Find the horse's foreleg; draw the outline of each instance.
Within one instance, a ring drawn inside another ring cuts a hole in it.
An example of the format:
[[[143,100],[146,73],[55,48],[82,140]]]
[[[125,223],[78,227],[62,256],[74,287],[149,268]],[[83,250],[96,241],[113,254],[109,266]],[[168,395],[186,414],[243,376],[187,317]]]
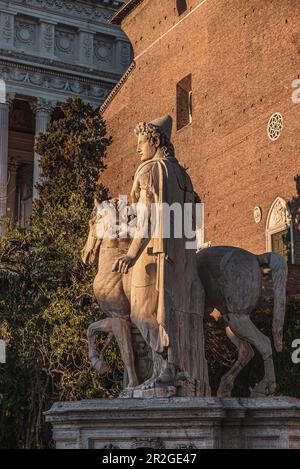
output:
[[[271,343],[270,339],[259,331],[246,314],[231,314],[228,315],[229,319],[229,325],[232,330],[240,339],[245,341],[254,346],[261,355],[264,361],[264,377],[254,388],[251,393],[251,397],[256,397],[268,395],[274,393],[276,386],[276,381],[273,360]]]
[[[250,344],[238,338],[232,331],[228,325],[226,331],[227,336],[236,347],[238,350],[238,358],[230,370],[222,377],[219,388],[217,393],[218,397],[230,397],[233,389],[235,380],[238,375],[243,368],[247,365],[254,356],[254,352]]]
[[[112,318],[112,330],[118,343],[120,350],[121,355],[128,374],[128,387],[135,387],[139,384],[135,369],[134,356],[133,348],[132,343],[132,337],[131,330],[132,324],[129,320],[125,319],[117,318]]]
[[[104,374],[107,370],[107,366],[105,362],[104,357],[105,353],[113,338],[112,327],[112,322],[111,318],[106,318],[106,319],[98,321],[90,325],[88,329],[87,334],[89,350],[89,358],[91,361],[93,368],[97,370],[100,374]],[[109,334],[102,349],[100,354],[96,346],[95,339],[95,335],[99,332],[106,332]]]

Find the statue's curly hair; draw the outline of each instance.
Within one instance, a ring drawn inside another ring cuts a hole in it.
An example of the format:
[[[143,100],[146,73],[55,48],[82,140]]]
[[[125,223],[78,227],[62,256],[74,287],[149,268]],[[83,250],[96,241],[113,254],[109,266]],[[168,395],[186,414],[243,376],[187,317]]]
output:
[[[168,138],[164,133],[160,131],[159,127],[158,127],[151,123],[141,122],[136,127],[134,131],[137,136],[140,134],[146,135],[148,140],[154,145],[159,141],[159,145],[158,147],[162,149],[165,158],[175,158],[175,153],[173,145]]]

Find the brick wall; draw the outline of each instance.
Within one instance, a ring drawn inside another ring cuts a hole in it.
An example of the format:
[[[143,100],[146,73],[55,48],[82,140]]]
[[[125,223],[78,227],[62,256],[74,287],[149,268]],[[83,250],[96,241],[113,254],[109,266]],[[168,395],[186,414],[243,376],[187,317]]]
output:
[[[113,143],[108,152],[108,168],[102,177],[113,195],[129,193],[133,176],[139,162],[136,152],[136,140],[133,130],[137,122],[150,120],[169,113],[174,119],[172,139],[180,162],[188,166],[196,190],[205,204],[205,240],[217,244],[237,245],[258,253],[266,251],[265,227],[268,211],[274,199],[279,195],[287,201],[295,200],[295,214],[298,209],[298,198],[295,179],[300,172],[300,105],[293,104],[291,82],[300,76],[300,4],[298,0],[187,0],[188,10],[181,18],[175,13],[175,1],[145,0],[122,22],[122,27],[129,36],[135,52],[136,66],[104,112]],[[193,99],[193,123],[176,132],[176,83],[192,73]],[[267,137],[267,124],[271,113],[282,112],[284,119],[283,135],[274,143]],[[262,207],[263,217],[260,224],[254,223],[253,208],[258,205]],[[296,261],[300,264],[300,235],[295,229]]]

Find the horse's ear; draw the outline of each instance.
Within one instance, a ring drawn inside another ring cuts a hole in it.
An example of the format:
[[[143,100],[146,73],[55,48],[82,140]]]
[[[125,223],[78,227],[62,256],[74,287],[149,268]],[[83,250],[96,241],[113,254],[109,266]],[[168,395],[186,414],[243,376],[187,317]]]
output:
[[[126,204],[126,203],[123,198],[119,198],[115,199],[116,203],[115,202],[116,209],[120,212],[124,209],[125,209],[127,205]]]
[[[97,209],[101,208],[101,204],[95,196],[94,201],[94,205],[96,209]]]

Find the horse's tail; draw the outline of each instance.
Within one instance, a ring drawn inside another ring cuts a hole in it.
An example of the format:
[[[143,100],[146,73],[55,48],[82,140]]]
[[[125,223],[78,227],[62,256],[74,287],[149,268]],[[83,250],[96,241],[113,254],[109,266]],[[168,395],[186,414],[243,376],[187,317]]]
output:
[[[283,346],[282,342],[283,338],[283,326],[285,317],[286,299],[286,288],[288,273],[288,268],[287,263],[282,255],[275,253],[267,253],[257,256],[260,266],[266,265],[272,270],[272,276],[274,296],[273,318],[272,329],[275,348],[277,352],[281,352]]]

